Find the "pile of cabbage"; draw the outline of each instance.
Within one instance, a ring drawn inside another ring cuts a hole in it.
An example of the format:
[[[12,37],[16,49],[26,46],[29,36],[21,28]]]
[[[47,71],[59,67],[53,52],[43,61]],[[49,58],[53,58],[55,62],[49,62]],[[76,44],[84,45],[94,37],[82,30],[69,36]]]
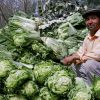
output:
[[[1,88],[0,95],[1,99],[0,100],[80,100],[78,99],[87,100],[91,100],[92,98],[93,93],[91,88],[84,82],[82,78],[77,78],[77,81],[73,80],[75,79],[75,75],[72,73],[70,69],[66,69],[66,71],[63,67],[63,65],[61,65],[50,60],[48,61],[44,61],[40,62],[37,64],[32,68],[28,67],[23,64],[18,65],[18,63],[16,63],[11,60],[2,60],[0,63],[1,70],[0,71],[0,90]],[[95,94],[99,96],[98,92],[96,90]],[[73,99],[74,96],[77,99]]]
[[[68,55],[78,50],[79,47],[82,43],[85,36],[88,31],[85,27],[83,23],[83,19],[79,13],[75,13],[75,15],[73,14],[68,17],[68,19],[61,19],[49,21],[39,18],[28,18],[27,16],[23,16],[15,15],[11,18],[10,18],[8,23],[4,28],[0,29],[0,83],[0,100],[94,100],[95,98],[99,100],[100,98],[100,78],[95,78],[94,82],[93,87],[89,87],[81,78],[75,76],[75,75],[70,68],[70,64],[69,66],[65,66],[60,63],[60,60],[67,55]],[[77,19],[77,17],[72,17],[76,15],[80,17],[80,20]],[[73,18],[73,22],[72,20],[71,18]]]

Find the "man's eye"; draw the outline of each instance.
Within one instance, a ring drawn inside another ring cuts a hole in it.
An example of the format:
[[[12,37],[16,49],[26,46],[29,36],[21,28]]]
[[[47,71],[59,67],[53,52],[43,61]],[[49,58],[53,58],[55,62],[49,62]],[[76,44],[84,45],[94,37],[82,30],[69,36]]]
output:
[[[95,19],[95,17],[91,17],[91,19]]]
[[[85,21],[88,21],[90,19],[86,18]]]

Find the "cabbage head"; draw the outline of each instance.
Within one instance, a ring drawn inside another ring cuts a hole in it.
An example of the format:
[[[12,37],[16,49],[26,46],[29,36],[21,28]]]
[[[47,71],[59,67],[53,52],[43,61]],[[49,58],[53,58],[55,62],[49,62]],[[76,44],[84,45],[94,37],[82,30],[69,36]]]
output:
[[[20,47],[26,46],[30,44],[30,42],[31,44],[33,40],[31,39],[27,39],[29,38],[27,34],[17,34],[13,36],[13,41],[15,46]]]
[[[26,46],[33,42],[34,36],[34,34],[26,32],[22,31],[24,30],[21,31],[21,29],[16,29],[18,30],[13,31],[11,35],[12,35],[13,41],[15,46],[19,47]],[[38,34],[38,32],[36,31],[33,32],[36,34]]]
[[[47,87],[42,87],[40,90],[40,96],[42,99],[43,100],[58,100],[58,96],[50,91]]]
[[[34,55],[30,52],[25,51],[22,55],[22,56],[19,57],[19,61],[23,63],[30,64],[34,64],[35,60],[35,59]]]
[[[24,69],[20,70],[12,70],[9,75],[5,82],[5,86],[6,86],[8,90],[9,91],[7,92],[12,91],[16,88],[20,86],[19,85],[23,84],[25,80],[29,79],[30,77],[30,75],[28,71],[26,70],[22,70]]]
[[[91,96],[86,92],[84,91],[81,91],[77,92],[77,93],[73,98],[73,100],[91,100]]]
[[[33,54],[39,59],[47,59],[47,57],[49,54],[50,52],[51,54],[51,49],[50,49],[42,43],[41,43],[38,41],[34,40],[32,44],[32,46]]]
[[[8,60],[4,60],[0,61],[0,78],[6,77],[9,73],[14,67],[14,65]]]
[[[14,35],[13,38],[14,44],[19,47],[23,46],[26,42],[25,37],[25,35],[21,34],[17,34],[19,35]]]
[[[7,46],[3,44],[0,44],[0,61],[2,61],[2,60],[8,60],[9,59],[9,60],[12,60],[12,52],[11,52],[7,50]],[[2,43],[0,42],[0,43]],[[1,36],[0,36],[1,37]],[[1,38],[0,39],[1,39]]]
[[[48,78],[47,83],[48,88],[54,93],[59,94],[64,94],[68,92],[72,86],[72,80],[70,76],[69,78],[68,72],[64,71],[66,70],[63,70],[55,72],[55,74],[54,74]]]
[[[73,88],[72,88],[68,94],[68,98],[70,98],[67,100],[91,100],[92,98],[92,88],[86,84],[82,78],[76,77],[75,80],[75,84]]]
[[[34,76],[37,82],[41,84],[43,84],[49,76],[50,76],[56,71],[61,69],[61,66],[55,65],[54,66],[52,61],[43,61],[34,66],[34,71],[33,69]]]
[[[35,95],[38,91],[38,87],[35,82],[31,81],[26,82],[24,85],[23,84],[21,91],[20,89],[20,93],[28,97]]]
[[[100,77],[99,77],[95,79],[93,87],[95,97],[98,99],[100,99]]]

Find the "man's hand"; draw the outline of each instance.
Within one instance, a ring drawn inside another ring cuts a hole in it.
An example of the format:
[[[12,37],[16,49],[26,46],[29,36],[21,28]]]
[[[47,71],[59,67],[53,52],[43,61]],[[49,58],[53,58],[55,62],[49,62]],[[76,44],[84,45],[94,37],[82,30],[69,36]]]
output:
[[[82,62],[86,62],[88,58],[87,56],[83,56],[81,60]]]
[[[70,56],[66,57],[62,60],[60,61],[65,65],[66,65],[70,64],[74,62],[74,60],[73,56]]]
[[[77,61],[75,60],[80,60],[80,59],[79,55],[75,53],[76,54],[73,54],[70,56],[65,57],[63,60],[60,61],[65,65],[72,64],[70,63],[75,63]]]

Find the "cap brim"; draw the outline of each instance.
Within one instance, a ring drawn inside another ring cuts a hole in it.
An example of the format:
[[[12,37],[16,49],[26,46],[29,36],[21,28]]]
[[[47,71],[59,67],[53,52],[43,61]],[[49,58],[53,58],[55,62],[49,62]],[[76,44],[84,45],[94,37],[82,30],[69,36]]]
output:
[[[90,15],[92,14],[99,15],[100,17],[100,10],[94,9],[90,10],[89,10],[82,15],[83,17],[84,18],[85,18]]]

